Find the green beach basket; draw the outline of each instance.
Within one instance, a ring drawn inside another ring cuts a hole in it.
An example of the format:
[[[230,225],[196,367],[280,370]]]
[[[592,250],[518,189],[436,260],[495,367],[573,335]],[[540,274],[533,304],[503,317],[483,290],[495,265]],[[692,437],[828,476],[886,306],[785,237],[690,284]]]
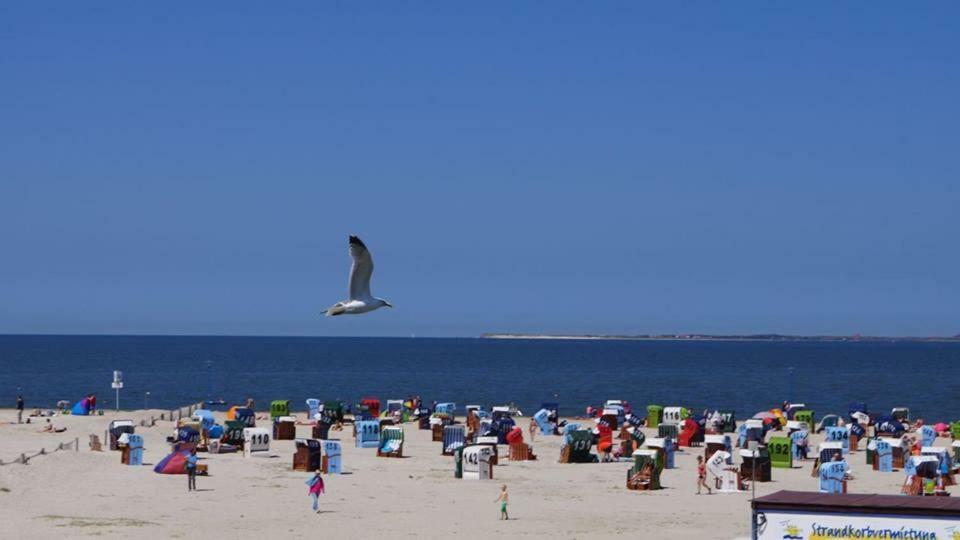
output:
[[[244,443],[244,438],[243,431],[246,426],[245,422],[234,420],[226,420],[224,428],[224,433],[221,439],[222,443],[242,447]]]
[[[732,433],[736,432],[736,418],[734,410],[720,410],[718,412],[724,423],[723,426],[722,433]]]
[[[815,416],[814,411],[810,410],[798,410],[794,415],[794,420],[800,422],[806,423],[809,431],[812,432],[815,428]]]
[[[593,442],[593,435],[591,431],[587,430],[576,430],[567,434],[569,448],[569,463],[588,463],[596,461],[596,457],[590,453]]]
[[[647,410],[648,415],[647,420],[647,427],[652,428],[657,428],[662,421],[663,417],[663,411],[664,407],[659,405],[648,405]]]
[[[658,427],[658,438],[669,438],[675,441],[678,441],[679,430],[678,426],[674,424],[660,424]]]
[[[290,400],[275,400],[271,402],[270,408],[270,412],[271,420],[274,420],[279,417],[284,416],[290,416]]]
[[[660,472],[662,469],[662,464],[658,463],[660,460],[656,458],[659,454],[652,452],[648,454],[645,453],[634,455],[634,464],[628,472],[628,479],[640,471],[649,464],[652,465],[650,484],[650,490],[656,490],[662,489],[660,482]]]
[[[792,442],[790,438],[786,437],[772,437],[767,444],[771,462],[771,466],[777,468],[792,468]]]

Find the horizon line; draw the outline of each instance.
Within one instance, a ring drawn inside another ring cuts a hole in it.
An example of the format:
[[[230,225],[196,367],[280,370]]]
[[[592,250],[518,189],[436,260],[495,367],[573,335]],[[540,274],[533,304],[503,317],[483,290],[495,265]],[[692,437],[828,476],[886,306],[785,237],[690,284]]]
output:
[[[783,334],[774,332],[738,334],[734,333],[722,334],[697,333],[617,334],[588,333],[584,334],[552,333],[498,332],[484,332],[478,335],[433,336],[429,335],[366,335],[362,336],[338,335],[268,334],[245,334],[219,333],[201,334],[179,333],[80,333],[34,332],[20,333],[0,332],[0,337],[174,337],[197,338],[283,338],[306,339],[514,339],[545,340],[549,339],[586,340],[707,341],[737,341],[741,340],[762,341],[811,341],[815,340],[832,341],[871,341],[886,340],[909,341],[960,341],[960,334],[951,336],[891,335],[831,334]]]

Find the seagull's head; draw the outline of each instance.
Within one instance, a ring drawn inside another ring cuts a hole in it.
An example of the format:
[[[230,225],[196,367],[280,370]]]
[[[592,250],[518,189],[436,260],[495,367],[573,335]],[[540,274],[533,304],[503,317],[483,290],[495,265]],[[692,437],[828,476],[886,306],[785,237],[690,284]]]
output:
[[[382,307],[386,307],[393,308],[394,306],[390,303],[387,301],[383,299],[377,298],[376,300],[378,301],[378,305]]]

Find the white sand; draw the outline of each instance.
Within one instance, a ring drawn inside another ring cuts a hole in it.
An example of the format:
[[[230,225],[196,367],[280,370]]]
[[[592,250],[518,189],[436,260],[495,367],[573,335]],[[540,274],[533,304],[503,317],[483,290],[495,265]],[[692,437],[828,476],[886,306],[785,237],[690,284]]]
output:
[[[301,538],[333,535],[342,538],[423,537],[493,538],[499,535],[568,538],[632,537],[733,538],[749,537],[749,493],[696,496],[696,458],[704,449],[691,447],[677,454],[677,469],[663,471],[663,491],[628,492],[624,486],[628,464],[558,464],[560,437],[537,437],[534,444],[537,462],[507,462],[505,445],[492,482],[454,479],[452,457],[441,456],[440,443],[431,442],[430,433],[406,423],[405,459],[376,458],[375,449],[358,449],[348,428],[338,436],[343,441],[345,474],[326,476],[327,493],[321,497],[322,515],[312,513],[304,473],[291,471],[294,441],[273,441],[270,456],[244,457],[240,454],[200,455],[212,476],[197,478],[199,492],[187,493],[185,475],[155,475],[151,466],[133,467],[120,465],[120,452],[91,452],[87,446],[90,432],[102,435],[111,420],[159,417],[160,411],[140,411],[89,417],[55,416],[54,425],[69,428],[62,434],[38,434],[39,423],[16,425],[14,411],[0,409],[0,457],[5,463],[19,455],[80,437],[80,450],[36,457],[27,464],[0,465],[0,490],[0,514],[0,538],[136,537],[141,538]],[[862,451],[849,457],[856,479],[849,483],[849,492],[898,494],[903,472],[881,474],[867,469]],[[783,489],[817,490],[817,479],[810,477],[811,460],[800,469],[773,469],[773,483],[757,483],[757,496]],[[136,428],[145,437],[145,463],[155,464],[170,452],[164,438],[172,433],[173,422],[165,421],[152,428]],[[511,521],[499,521],[499,507],[494,501],[503,482],[509,486]],[[298,436],[310,437],[309,426],[298,426]],[[949,441],[938,439],[937,446],[949,446]]]

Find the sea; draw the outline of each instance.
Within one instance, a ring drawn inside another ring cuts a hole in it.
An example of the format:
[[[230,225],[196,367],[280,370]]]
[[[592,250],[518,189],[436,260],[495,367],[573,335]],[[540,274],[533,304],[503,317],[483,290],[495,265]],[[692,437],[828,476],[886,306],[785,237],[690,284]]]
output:
[[[651,404],[702,409],[733,409],[740,419],[778,406],[784,400],[804,403],[818,415],[847,412],[850,402],[866,402],[869,412],[887,413],[895,406],[909,407],[913,417],[923,417],[927,422],[960,420],[960,343],[907,342],[707,341],[552,340],[536,339],[115,336],[4,335],[0,337],[0,408],[13,408],[17,394],[23,394],[28,407],[53,407],[58,400],[75,401],[96,392],[100,408],[115,408],[117,393],[111,386],[114,370],[122,371],[123,387],[119,392],[120,409],[169,409],[203,400],[223,400],[230,405],[252,397],[262,409],[273,399],[290,399],[294,410],[304,410],[306,398],[338,399],[352,405],[364,397],[399,400],[416,394],[424,400],[489,406],[513,403],[529,416],[544,402],[558,402],[562,415],[578,415],[608,399],[628,400],[636,412]]]

